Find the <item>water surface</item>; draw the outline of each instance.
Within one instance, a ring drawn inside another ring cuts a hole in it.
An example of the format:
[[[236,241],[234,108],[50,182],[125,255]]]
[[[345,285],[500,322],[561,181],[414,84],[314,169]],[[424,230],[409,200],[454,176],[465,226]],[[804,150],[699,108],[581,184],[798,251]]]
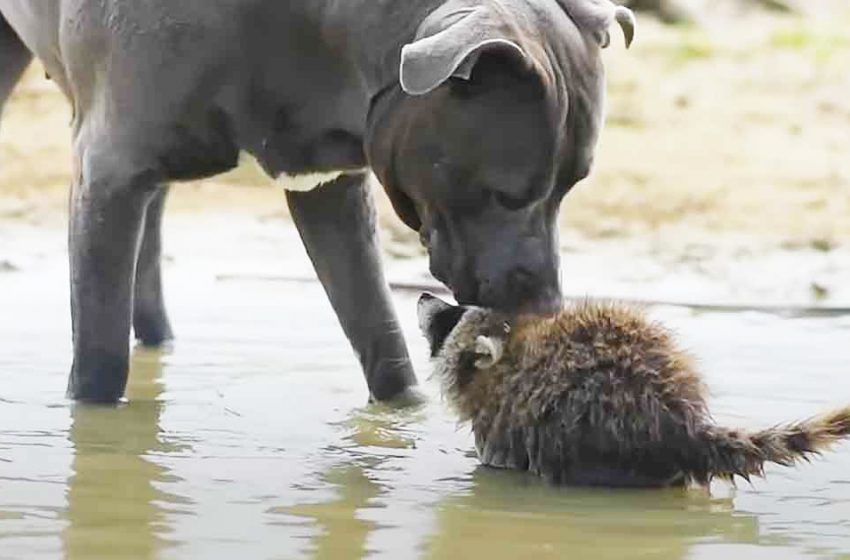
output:
[[[431,402],[419,409],[401,411],[366,405],[365,384],[318,285],[216,279],[214,275],[176,271],[169,276],[169,298],[179,339],[170,351],[135,350],[127,403],[115,408],[71,406],[63,397],[70,351],[65,268],[45,265],[0,276],[0,558],[355,558],[662,558],[850,558],[850,444],[797,469],[769,468],[767,480],[732,487],[716,483],[711,490],[617,491],[550,488],[526,476],[480,468],[472,452],[472,438],[442,405],[432,383],[424,383]],[[850,322],[847,317],[785,318],[766,314],[698,312],[667,306],[652,312],[678,330],[685,344],[698,354],[712,390],[712,406],[718,421],[752,427],[804,417],[850,401]],[[424,347],[415,329],[414,296],[399,295],[397,301],[422,380],[428,369]]]

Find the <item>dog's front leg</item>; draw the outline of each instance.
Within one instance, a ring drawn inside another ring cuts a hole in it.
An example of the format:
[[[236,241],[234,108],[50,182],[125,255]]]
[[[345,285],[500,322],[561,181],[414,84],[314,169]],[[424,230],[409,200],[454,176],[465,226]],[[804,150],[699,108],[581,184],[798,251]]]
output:
[[[305,192],[287,191],[287,200],[292,216],[316,271],[345,333],[361,363],[372,399],[383,401],[416,398],[416,379],[392,303],[382,267],[376,232],[376,215],[366,173],[344,175],[311,191]]]

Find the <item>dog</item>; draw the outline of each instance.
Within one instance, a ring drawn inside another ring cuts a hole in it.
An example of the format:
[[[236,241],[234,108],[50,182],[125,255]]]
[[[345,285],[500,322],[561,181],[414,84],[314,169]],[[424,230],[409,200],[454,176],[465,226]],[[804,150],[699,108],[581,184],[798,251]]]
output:
[[[562,197],[589,172],[604,110],[604,70],[599,52],[610,43],[609,28],[618,23],[630,44],[636,25],[631,12],[606,0],[298,0],[152,1],[117,0],[0,0],[0,106],[34,55],[72,105],[73,179],[69,231],[73,354],[67,395],[77,400],[110,403],[120,398],[126,386],[130,329],[143,344],[156,346],[173,337],[162,294],[160,267],[161,221],[168,183],[210,177],[234,168],[242,151],[253,155],[268,175],[283,182],[291,214],[341,324],[363,368],[372,398],[385,401],[406,393],[416,382],[383,275],[375,232],[375,215],[366,180],[371,172],[379,178],[401,220],[419,233],[429,253],[431,270],[462,302],[504,309],[550,310],[560,298],[556,217]],[[287,180],[294,177],[316,188],[301,193]]]

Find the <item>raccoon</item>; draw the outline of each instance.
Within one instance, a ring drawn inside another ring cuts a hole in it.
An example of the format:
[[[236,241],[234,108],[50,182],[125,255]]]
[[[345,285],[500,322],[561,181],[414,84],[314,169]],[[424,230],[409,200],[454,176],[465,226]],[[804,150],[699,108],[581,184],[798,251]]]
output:
[[[443,393],[464,422],[470,422],[481,463],[492,467],[527,470],[555,484],[621,487],[657,487],[708,483],[715,478],[731,480],[764,475],[764,465],[769,462],[787,466],[814,456],[850,433],[850,406],[816,418],[757,431],[747,431],[720,427],[711,420],[706,403],[706,390],[691,356],[679,348],[671,331],[647,318],[641,310],[629,306],[589,301],[572,305],[551,317],[509,317],[488,309],[452,305],[425,293],[418,303],[419,324],[428,340]]]

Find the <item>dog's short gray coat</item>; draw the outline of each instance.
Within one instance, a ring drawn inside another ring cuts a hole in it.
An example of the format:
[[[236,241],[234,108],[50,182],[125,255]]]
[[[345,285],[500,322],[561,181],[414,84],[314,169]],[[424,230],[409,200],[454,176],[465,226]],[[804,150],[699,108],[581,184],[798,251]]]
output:
[[[600,48],[607,44],[610,23],[620,21],[630,39],[634,23],[628,13],[603,0],[0,0],[0,106],[34,54],[71,103],[74,176],[71,200],[70,246],[74,356],[68,394],[76,399],[112,402],[122,395],[126,381],[130,327],[144,344],[158,344],[172,336],[161,291],[159,227],[167,183],[211,176],[235,167],[240,151],[252,154],[270,176],[333,172],[339,178],[313,191],[287,193],[293,217],[342,325],[362,363],[372,396],[382,400],[401,394],[416,382],[387,292],[374,235],[374,212],[364,179],[369,168],[380,178],[402,220],[419,231],[430,253],[433,272],[463,301],[506,308],[546,308],[559,299],[555,215],[562,196],[588,172],[601,120],[604,96]]]

